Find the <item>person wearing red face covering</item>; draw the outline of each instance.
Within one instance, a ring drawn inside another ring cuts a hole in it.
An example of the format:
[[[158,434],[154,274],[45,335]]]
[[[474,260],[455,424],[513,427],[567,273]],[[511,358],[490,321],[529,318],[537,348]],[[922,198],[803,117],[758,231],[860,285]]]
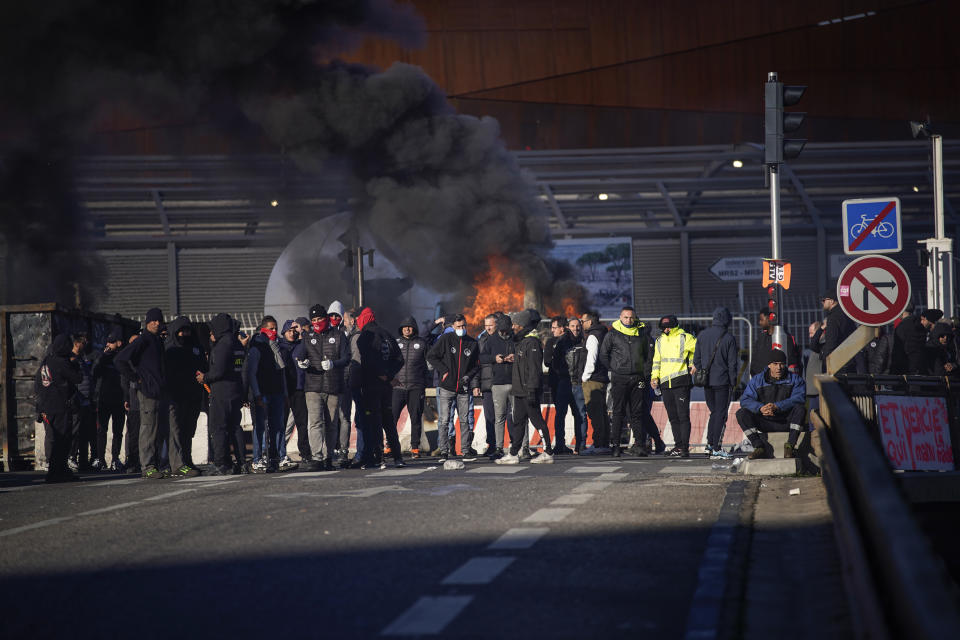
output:
[[[308,433],[312,459],[304,464],[304,470],[333,470],[333,450],[336,444],[336,432],[332,417],[337,414],[340,394],[345,390],[344,371],[350,359],[348,343],[343,333],[331,325],[325,306],[317,304],[310,308],[310,328],[293,354],[298,366],[305,371],[304,388],[308,417]]]
[[[281,470],[278,463],[285,452],[284,440],[284,415],[286,395],[286,388],[284,372],[285,364],[278,342],[277,321],[271,316],[264,316],[260,324],[259,331],[251,340],[244,370],[245,388],[249,390],[254,421],[253,446],[253,473],[271,473]]]

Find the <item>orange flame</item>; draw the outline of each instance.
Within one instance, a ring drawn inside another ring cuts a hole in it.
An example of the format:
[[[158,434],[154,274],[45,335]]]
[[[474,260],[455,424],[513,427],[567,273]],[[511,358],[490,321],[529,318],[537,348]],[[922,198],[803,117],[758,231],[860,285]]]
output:
[[[548,303],[546,311],[548,316],[562,316],[566,318],[570,318],[578,316],[574,299],[569,297],[564,297],[561,301],[560,305],[562,310]]]
[[[502,311],[509,312],[524,309],[525,284],[520,276],[511,273],[511,266],[508,260],[502,256],[490,256],[488,260],[488,267],[487,271],[478,275],[474,283],[475,295],[467,304],[469,311],[465,313],[468,325],[475,328],[482,327],[484,318],[495,311]]]

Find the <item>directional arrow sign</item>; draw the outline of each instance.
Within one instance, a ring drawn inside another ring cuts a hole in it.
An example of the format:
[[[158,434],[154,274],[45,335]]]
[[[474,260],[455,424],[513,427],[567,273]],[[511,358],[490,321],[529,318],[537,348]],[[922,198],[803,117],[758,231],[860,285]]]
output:
[[[856,259],[845,268],[838,279],[837,290],[839,304],[845,313],[857,323],[869,326],[883,326],[895,320],[906,307],[910,300],[911,290],[909,278],[902,266],[895,261],[882,255],[871,255]]]
[[[758,281],[762,279],[763,273],[763,257],[725,257],[719,259],[709,268],[709,272],[721,281]]]

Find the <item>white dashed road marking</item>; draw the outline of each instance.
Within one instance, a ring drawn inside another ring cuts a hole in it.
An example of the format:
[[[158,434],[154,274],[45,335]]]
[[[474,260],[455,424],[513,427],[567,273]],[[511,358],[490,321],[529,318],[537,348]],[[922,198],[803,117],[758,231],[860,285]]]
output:
[[[88,516],[111,512],[140,504],[140,501],[123,503],[89,511],[78,513],[77,516]]]
[[[472,600],[473,596],[439,596],[435,597],[423,596],[412,607],[402,614],[382,631],[381,635],[412,635],[439,634]]]
[[[593,481],[595,482],[586,482],[579,485],[573,489],[573,493],[591,493],[600,491],[608,487],[613,483],[609,482]]]
[[[579,493],[570,495],[560,496],[551,503],[553,505],[581,505],[585,504],[590,500],[595,497],[594,494],[586,493]]]
[[[389,469],[367,475],[366,477],[370,479],[405,476],[415,476],[426,472],[426,469],[418,469],[414,468],[412,469],[400,468],[402,469]]]
[[[506,475],[515,473],[526,470],[523,466],[484,466],[471,469],[466,473],[481,474],[502,474]]]
[[[488,546],[488,550],[512,550],[527,549],[531,547],[542,537],[549,532],[549,528],[541,527],[543,528],[513,528],[508,530],[499,538]]]
[[[0,537],[3,537],[41,528],[70,520],[72,516],[68,517],[60,517],[42,521],[28,525],[2,531],[0,531]]]
[[[560,522],[576,510],[572,508],[543,508],[536,511],[525,519],[524,522]]]
[[[621,469],[621,465],[596,465],[592,466],[575,466],[567,470],[566,473],[578,473],[576,474],[584,473],[591,474],[596,473],[615,472]]]
[[[446,577],[441,584],[448,585],[480,585],[490,583],[516,559],[512,557],[479,557],[470,559],[459,568]]]
[[[597,480],[602,481],[609,481],[614,482],[623,480],[630,475],[627,473],[603,473],[597,477]]]

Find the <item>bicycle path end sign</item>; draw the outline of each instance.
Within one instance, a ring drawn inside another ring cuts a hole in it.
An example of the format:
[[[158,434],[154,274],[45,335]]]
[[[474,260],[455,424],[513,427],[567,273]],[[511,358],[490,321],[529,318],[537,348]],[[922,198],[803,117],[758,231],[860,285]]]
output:
[[[869,326],[883,326],[895,320],[906,308],[911,296],[911,287],[909,277],[901,265],[892,259],[881,255],[862,256],[850,263],[842,272],[837,282],[838,301],[843,311],[855,322]]]
[[[851,255],[895,253],[902,251],[901,216],[901,207],[899,198],[872,198],[868,199],[845,199],[842,204],[842,217],[844,233],[844,254]]]

